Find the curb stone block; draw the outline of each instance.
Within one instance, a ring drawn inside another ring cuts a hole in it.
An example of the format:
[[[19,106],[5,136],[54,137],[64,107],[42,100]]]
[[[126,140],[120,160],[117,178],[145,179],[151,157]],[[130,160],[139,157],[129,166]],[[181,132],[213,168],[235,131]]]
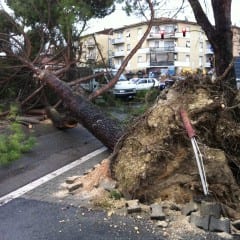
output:
[[[127,210],[128,213],[132,213],[141,212],[141,208],[139,204],[139,202],[136,198],[136,200],[130,200],[126,202]]]
[[[218,219],[213,216],[211,216],[210,219],[209,230],[212,231],[219,232],[223,232],[230,233],[230,220],[227,218],[222,218]]]
[[[150,204],[151,212],[151,219],[161,220],[165,220],[166,218],[165,214],[163,213],[162,206],[156,203],[155,203],[151,205]]]
[[[200,206],[200,215],[203,216],[208,215],[210,216],[214,216],[216,218],[220,218],[221,216],[221,205],[219,203],[213,202],[207,202],[203,201]]]
[[[70,176],[72,177],[68,177],[66,180],[67,185],[68,184],[72,184],[81,176]]]
[[[182,214],[186,216],[190,215],[192,212],[196,212],[198,209],[198,205],[194,202],[190,202],[186,204],[185,204],[181,211]]]
[[[193,224],[202,229],[207,230],[209,229],[209,225],[210,217],[209,215],[201,216],[197,213],[193,212],[194,213],[191,213],[189,221],[192,225]]]
[[[77,182],[79,183],[74,183],[68,186],[67,187],[68,191],[71,192],[72,192],[79,188],[83,187],[83,183],[81,182]]]

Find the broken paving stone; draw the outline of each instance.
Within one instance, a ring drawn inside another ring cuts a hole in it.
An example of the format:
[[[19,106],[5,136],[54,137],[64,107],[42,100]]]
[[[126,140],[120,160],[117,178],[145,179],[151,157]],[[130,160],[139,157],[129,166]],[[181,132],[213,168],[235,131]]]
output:
[[[185,204],[182,209],[181,212],[183,215],[187,216],[191,214],[192,212],[196,212],[198,209],[198,205],[194,202],[190,202],[186,204]]]
[[[141,212],[141,206],[139,204],[139,200],[137,199],[135,200],[130,200],[126,202],[127,210],[128,213],[132,213]]]
[[[200,207],[200,213],[203,217],[205,215],[214,216],[216,218],[220,218],[221,216],[221,207],[220,203],[214,202],[210,202],[202,201]]]
[[[83,183],[81,182],[76,182],[78,183],[74,183],[68,186],[67,187],[68,191],[71,192],[72,192],[78,189],[79,188],[83,187]]]
[[[163,214],[162,206],[159,204],[155,203],[150,206],[151,210],[151,219],[161,220],[165,220],[166,217],[164,213]]]
[[[156,222],[156,226],[158,227],[165,228],[168,226],[168,222],[166,221],[160,221],[160,220]]]
[[[68,177],[65,182],[68,184],[72,184],[81,176],[70,176],[72,177]]]
[[[192,212],[194,213],[191,213],[189,221],[192,225],[193,224],[198,227],[205,230],[208,230],[209,226],[210,217],[209,215],[201,216],[196,212]]]
[[[221,219],[216,218],[213,216],[212,215],[210,219],[209,230],[212,231],[219,232],[223,232],[230,233],[230,220],[227,218],[219,218]]]

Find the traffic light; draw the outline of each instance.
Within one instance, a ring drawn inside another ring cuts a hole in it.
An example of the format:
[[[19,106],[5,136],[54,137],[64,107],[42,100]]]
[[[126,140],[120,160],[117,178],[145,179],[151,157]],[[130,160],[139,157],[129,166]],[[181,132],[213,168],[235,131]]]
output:
[[[161,39],[164,39],[164,30],[162,30],[160,31],[161,37]]]
[[[182,33],[184,38],[186,35],[186,28],[182,28]]]

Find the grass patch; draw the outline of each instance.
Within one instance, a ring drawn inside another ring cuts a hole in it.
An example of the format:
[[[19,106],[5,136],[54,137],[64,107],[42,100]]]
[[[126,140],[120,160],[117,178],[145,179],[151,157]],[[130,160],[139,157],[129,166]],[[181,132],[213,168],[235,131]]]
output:
[[[27,136],[24,132],[21,125],[18,123],[14,122],[13,118],[14,119],[15,119],[17,114],[17,108],[13,105],[10,110],[10,113],[9,118],[12,122],[10,123],[9,127],[5,129],[5,133],[1,134],[0,137],[0,165],[6,165],[10,163],[15,160],[19,159],[21,157],[23,153],[27,152],[32,149],[36,142],[35,138],[31,136]]]

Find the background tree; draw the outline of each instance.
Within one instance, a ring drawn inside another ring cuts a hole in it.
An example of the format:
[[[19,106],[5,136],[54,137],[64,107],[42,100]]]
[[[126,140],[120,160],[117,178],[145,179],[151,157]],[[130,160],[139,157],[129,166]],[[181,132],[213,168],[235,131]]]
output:
[[[92,18],[101,18],[115,10],[114,1],[91,1],[90,6],[88,1],[57,1],[14,1],[8,0],[7,3],[14,13],[10,16],[2,11],[0,15],[2,19],[0,23],[1,35],[0,34],[1,51],[6,53],[4,57],[0,58],[1,64],[1,70],[3,73],[1,80],[1,90],[0,94],[8,95],[10,88],[13,96],[17,96],[21,99],[26,97],[28,93],[35,90],[26,88],[35,84],[34,89],[39,88],[39,84],[33,83],[32,78],[33,74],[25,68],[21,58],[27,59],[35,64],[39,67],[53,63],[57,66],[61,60],[61,66],[65,64],[65,69],[62,70],[61,75],[71,66],[75,66],[76,58],[74,42],[78,41],[83,30],[87,28],[87,21]],[[65,74],[65,80],[71,74]],[[15,89],[16,82],[18,83]],[[49,57],[44,59],[45,56]]]
[[[191,6],[197,22],[202,28],[206,34],[212,46],[214,51],[215,63],[215,67],[217,76],[221,76],[228,67],[233,60],[233,55],[232,36],[233,36],[231,28],[232,27],[231,20],[231,8],[232,0],[224,0],[220,1],[216,0],[211,0],[211,5],[214,16],[214,24],[211,23],[203,9],[201,4],[200,4],[199,0],[188,0]],[[232,68],[229,72],[225,79],[226,83],[231,87],[236,88],[236,83],[234,77],[234,69]]]

